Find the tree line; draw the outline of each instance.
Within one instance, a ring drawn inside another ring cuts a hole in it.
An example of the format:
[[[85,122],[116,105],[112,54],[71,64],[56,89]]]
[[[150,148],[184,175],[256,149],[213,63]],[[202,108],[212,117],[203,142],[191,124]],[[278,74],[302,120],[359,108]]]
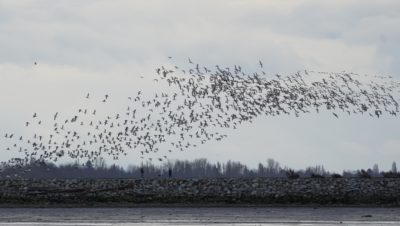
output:
[[[251,168],[238,161],[228,161],[224,163],[212,163],[203,158],[191,161],[187,160],[181,160],[169,161],[160,165],[149,163],[138,165],[130,165],[127,169],[114,164],[108,165],[104,159],[101,158],[93,162],[88,161],[84,164],[74,163],[56,165],[52,163],[33,161],[24,166],[4,166],[0,168],[0,178],[4,179],[7,178],[22,178],[26,179],[31,178],[42,178],[46,179],[55,178],[63,178],[67,179],[78,178],[89,178],[93,179],[100,178],[178,178],[230,178],[247,177],[252,178],[263,177],[296,178],[305,178],[309,177],[316,178],[323,178],[332,177],[336,178],[345,177],[359,177],[363,178],[380,177],[400,177],[400,173],[397,170],[396,162],[393,162],[391,170],[386,172],[380,171],[377,163],[370,169],[351,170],[344,171],[341,173],[329,172],[321,165],[314,166],[299,170],[296,170],[281,166],[280,163],[272,159],[268,159],[265,164],[259,163],[256,168]]]

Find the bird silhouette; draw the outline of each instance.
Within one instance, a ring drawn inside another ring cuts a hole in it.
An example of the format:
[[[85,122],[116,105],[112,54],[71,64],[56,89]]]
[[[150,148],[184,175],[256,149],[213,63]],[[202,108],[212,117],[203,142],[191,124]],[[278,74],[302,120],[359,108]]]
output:
[[[172,68],[160,67],[155,70],[157,78],[151,80],[157,84],[166,84],[170,91],[158,91],[152,96],[144,95],[142,89],[128,97],[128,104],[123,112],[114,112],[105,116],[100,109],[85,107],[78,109],[78,114],[71,117],[58,112],[54,114],[51,130],[45,131],[33,127],[46,122],[44,118],[38,119],[37,113],[33,113],[33,121],[28,120],[25,125],[32,125],[32,131],[42,131],[44,134],[35,134],[29,138],[16,140],[8,132],[4,138],[14,140],[16,144],[6,148],[19,152],[26,149],[25,157],[17,159],[13,158],[2,164],[15,165],[23,165],[35,161],[40,162],[51,161],[55,162],[65,157],[94,161],[107,154],[114,160],[118,160],[129,152],[136,153],[140,159],[164,161],[172,151],[186,151],[213,140],[220,142],[226,138],[228,130],[237,130],[243,123],[252,123],[257,117],[269,117],[292,114],[298,117],[312,112],[331,111],[335,118],[339,118],[340,112],[348,114],[364,114],[378,118],[385,113],[396,117],[399,112],[399,106],[395,92],[399,90],[400,83],[388,77],[380,76],[363,76],[353,73],[340,72],[336,73],[305,70],[289,75],[264,76],[257,73],[246,74],[240,66],[235,65],[233,69],[216,65],[215,70],[196,64],[189,58],[189,68],[183,71],[175,69],[184,67],[173,66]],[[111,101],[109,94],[105,94],[102,102]],[[87,93],[86,97],[87,101],[95,101]],[[260,67],[264,65],[259,61]]]

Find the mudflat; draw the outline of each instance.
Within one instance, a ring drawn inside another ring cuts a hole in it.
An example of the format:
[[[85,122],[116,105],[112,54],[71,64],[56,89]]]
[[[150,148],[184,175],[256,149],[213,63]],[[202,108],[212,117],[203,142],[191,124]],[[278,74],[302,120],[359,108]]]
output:
[[[107,208],[0,208],[0,225],[116,225],[338,225],[342,224],[349,225],[400,225],[400,208],[379,208],[373,207],[369,208],[351,207],[168,207]]]

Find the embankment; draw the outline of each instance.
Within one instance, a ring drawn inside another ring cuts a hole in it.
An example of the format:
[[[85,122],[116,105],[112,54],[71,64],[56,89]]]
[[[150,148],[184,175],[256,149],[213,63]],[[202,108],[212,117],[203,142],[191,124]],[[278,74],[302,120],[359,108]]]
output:
[[[250,204],[275,205],[279,204],[310,205],[389,205],[400,206],[400,178],[301,178],[297,179],[275,178],[218,178],[216,179],[146,179],[142,180],[128,179],[72,179],[64,180],[60,179],[48,180],[0,180],[0,206],[18,206],[22,205],[35,206],[62,205],[69,206],[127,206],[141,204],[239,204]]]

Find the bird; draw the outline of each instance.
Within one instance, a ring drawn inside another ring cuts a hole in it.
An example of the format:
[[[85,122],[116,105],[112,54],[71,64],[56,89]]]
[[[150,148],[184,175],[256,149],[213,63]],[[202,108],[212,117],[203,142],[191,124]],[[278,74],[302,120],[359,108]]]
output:
[[[108,155],[117,160],[126,155],[128,151],[136,152],[140,159],[164,161],[172,151],[186,151],[213,140],[221,142],[228,136],[222,131],[236,130],[246,123],[253,123],[254,118],[293,114],[297,117],[311,112],[332,111],[334,118],[340,118],[337,109],[356,114],[367,113],[373,117],[380,117],[384,112],[394,116],[399,115],[398,102],[394,97],[392,89],[399,89],[400,84],[386,77],[380,79],[386,83],[368,82],[362,80],[358,74],[304,71],[285,76],[265,77],[256,73],[250,74],[244,72],[241,67],[235,65],[233,69],[218,65],[214,71],[195,63],[188,57],[190,69],[182,71],[174,69],[183,67],[172,66],[172,68],[160,67],[155,70],[157,78],[153,82],[168,85],[173,92],[157,91],[154,96],[142,95],[142,89],[128,96],[129,102],[122,112],[111,109],[112,113],[105,116],[99,109],[79,109],[78,114],[71,119],[57,112],[52,120],[61,119],[54,125],[50,135],[35,134],[32,139],[20,139],[14,148],[18,150],[31,146],[32,152],[26,152],[26,160],[17,164],[28,164],[29,159],[37,158],[41,161],[58,161],[64,157],[92,160],[103,155]],[[309,82],[305,80],[313,74],[318,74],[318,80]],[[111,101],[109,94],[105,94],[102,102]],[[34,112],[33,119],[38,116]],[[88,93],[85,99],[90,99]],[[31,127],[37,126],[34,122]],[[263,64],[259,61],[261,68]]]

